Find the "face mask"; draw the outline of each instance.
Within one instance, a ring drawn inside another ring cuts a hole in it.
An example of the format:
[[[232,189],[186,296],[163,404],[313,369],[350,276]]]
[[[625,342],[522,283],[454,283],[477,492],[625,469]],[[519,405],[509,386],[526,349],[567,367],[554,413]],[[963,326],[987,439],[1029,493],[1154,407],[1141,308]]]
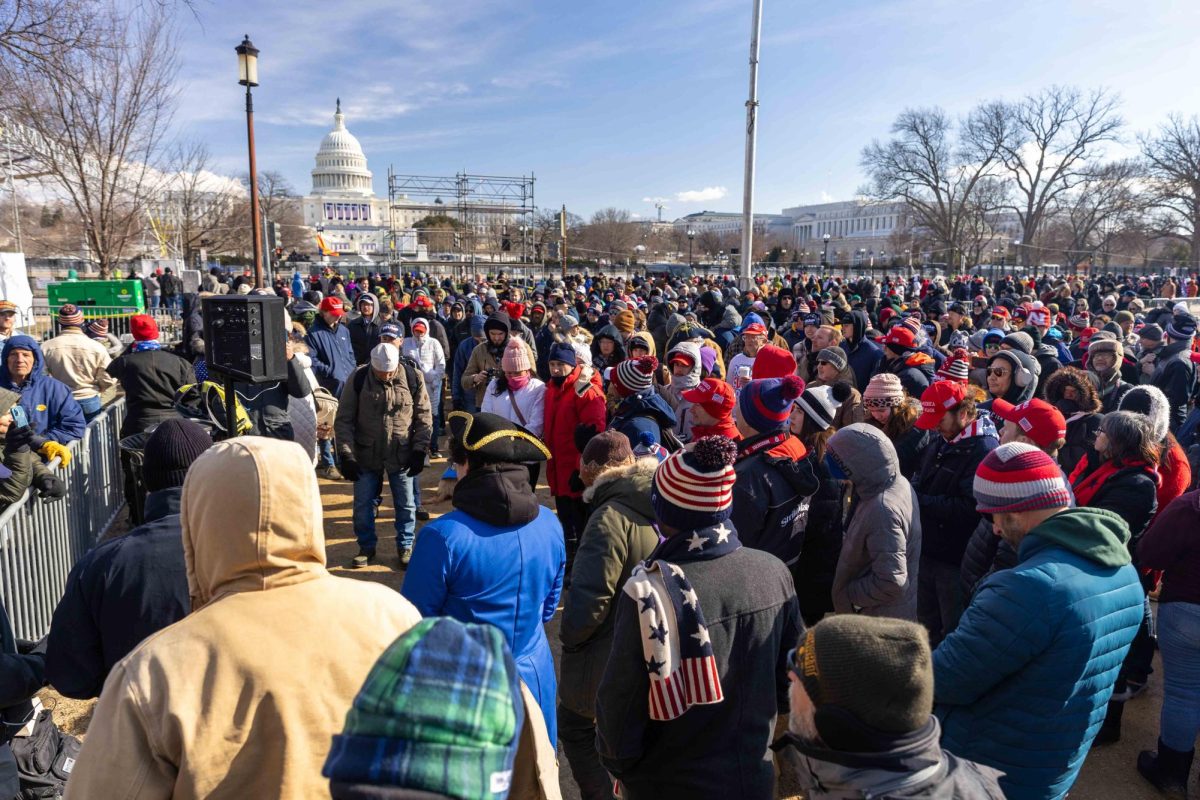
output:
[[[530,377],[527,373],[520,376],[508,376],[507,381],[509,388],[515,391],[519,391],[529,383]]]
[[[550,380],[552,384],[557,387],[561,387],[565,381],[567,376],[551,376]]]
[[[679,391],[685,391],[689,389],[694,388],[700,383],[700,379],[699,375],[693,372],[682,376],[672,376],[671,381],[672,387]]]
[[[1080,406],[1077,400],[1063,399],[1058,401],[1053,405],[1065,416],[1070,416],[1080,411]]]

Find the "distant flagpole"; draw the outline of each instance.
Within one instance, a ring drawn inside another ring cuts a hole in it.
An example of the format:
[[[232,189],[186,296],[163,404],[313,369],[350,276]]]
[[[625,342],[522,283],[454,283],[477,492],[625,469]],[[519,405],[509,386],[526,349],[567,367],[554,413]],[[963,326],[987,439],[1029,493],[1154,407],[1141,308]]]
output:
[[[744,291],[750,288],[752,281],[753,209],[753,196],[755,177],[756,131],[758,103],[757,94],[762,8],[762,0],[754,0],[749,63],[750,68],[749,87],[749,98],[746,103],[746,135],[743,206],[743,226],[741,244],[739,279],[740,288]]]

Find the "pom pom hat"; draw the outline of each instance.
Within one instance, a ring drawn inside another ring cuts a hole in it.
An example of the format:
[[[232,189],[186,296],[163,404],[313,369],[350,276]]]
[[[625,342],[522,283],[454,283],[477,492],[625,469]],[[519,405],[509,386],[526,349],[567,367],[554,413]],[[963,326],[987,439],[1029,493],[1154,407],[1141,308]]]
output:
[[[804,381],[794,374],[781,378],[753,380],[744,387],[738,396],[738,409],[742,421],[759,433],[774,431],[786,427],[792,404],[801,394],[805,387]]]
[[[657,467],[651,486],[651,502],[659,522],[680,530],[690,530],[716,524],[729,519],[732,511],[732,493],[736,477],[733,465],[737,455],[737,446],[732,440],[721,436],[711,436],[702,438],[671,455]]]
[[[645,356],[638,359],[629,359],[621,362],[612,370],[612,383],[618,394],[624,397],[641,394],[650,390],[653,385],[653,374],[659,364],[654,356]]]

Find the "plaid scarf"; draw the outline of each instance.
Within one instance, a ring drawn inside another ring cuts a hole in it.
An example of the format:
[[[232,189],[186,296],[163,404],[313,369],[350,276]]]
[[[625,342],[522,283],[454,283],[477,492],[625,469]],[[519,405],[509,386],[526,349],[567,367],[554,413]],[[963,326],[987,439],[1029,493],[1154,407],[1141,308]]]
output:
[[[654,721],[667,721],[680,717],[693,705],[717,704],[724,701],[718,666],[710,640],[705,618],[697,596],[679,563],[716,559],[741,547],[735,528],[728,520],[668,538],[656,548],[645,564],[636,566],[623,591],[637,603],[646,668],[649,675],[649,716]]]

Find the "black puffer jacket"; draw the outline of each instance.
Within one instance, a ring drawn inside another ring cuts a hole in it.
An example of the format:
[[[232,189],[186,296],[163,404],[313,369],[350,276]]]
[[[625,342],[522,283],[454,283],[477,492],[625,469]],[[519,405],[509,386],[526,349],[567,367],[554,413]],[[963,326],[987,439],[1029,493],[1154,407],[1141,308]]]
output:
[[[800,556],[790,567],[797,593],[801,614],[807,626],[815,624],[826,614],[833,611],[832,588],[843,540],[844,481],[835,480],[823,460],[817,460],[811,451],[803,459],[810,464],[818,483],[817,491],[809,501],[808,517]]]
[[[1135,553],[1137,544],[1157,510],[1157,494],[1158,484],[1154,475],[1146,466],[1141,464],[1121,468],[1105,480],[1092,497],[1078,500],[1081,505],[1108,510],[1119,515],[1129,527],[1131,535],[1128,546],[1131,553]],[[1097,467],[1090,466],[1096,462],[1089,459],[1076,474],[1071,475],[1073,489],[1078,489],[1082,483]]]
[[[1170,343],[1159,353],[1155,371],[1148,382],[1162,390],[1169,403],[1169,428],[1172,433],[1176,432],[1186,419],[1188,411],[1188,404],[1196,385],[1196,367],[1190,360],[1191,340]]]
[[[964,598],[970,598],[979,582],[993,572],[1015,566],[1017,562],[1017,553],[1010,545],[995,534],[991,521],[983,517],[972,533],[964,553],[960,575]]]
[[[975,473],[982,459],[999,444],[991,418],[980,417],[976,422],[978,433],[954,442],[947,442],[940,437],[927,447],[914,484],[919,503],[923,538],[922,559],[928,558],[955,567],[960,567],[969,537],[981,518],[977,511],[973,488]]]
[[[733,490],[732,520],[744,545],[770,553],[789,566],[799,557],[804,544],[809,511],[809,499],[818,490],[818,480],[799,440],[791,435],[781,443],[770,449],[762,450],[739,460],[735,465],[736,479]],[[760,434],[738,443],[739,454],[772,434]]]

